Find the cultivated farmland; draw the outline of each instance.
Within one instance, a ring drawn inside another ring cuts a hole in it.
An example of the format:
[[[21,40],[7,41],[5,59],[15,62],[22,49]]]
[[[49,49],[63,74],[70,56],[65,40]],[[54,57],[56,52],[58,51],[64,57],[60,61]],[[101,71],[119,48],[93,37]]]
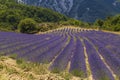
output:
[[[88,78],[88,80],[119,80],[120,76],[120,35],[99,31],[93,30],[87,30],[79,28],[62,28],[58,29],[47,32],[40,34],[35,35],[31,34],[25,34],[10,32],[0,32],[0,54],[3,55],[12,55],[16,56],[17,60],[21,58],[26,60],[29,61],[38,63],[49,64],[49,69],[50,71],[58,73],[62,71],[68,71],[72,74],[76,76],[78,76],[82,78]]]

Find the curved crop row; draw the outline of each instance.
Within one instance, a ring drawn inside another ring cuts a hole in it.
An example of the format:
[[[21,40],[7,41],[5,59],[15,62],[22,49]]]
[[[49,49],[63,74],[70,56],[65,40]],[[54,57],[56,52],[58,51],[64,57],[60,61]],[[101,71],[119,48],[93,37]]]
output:
[[[16,55],[17,58],[22,58],[33,62],[44,63],[50,64],[49,69],[54,72],[58,72],[62,71],[67,70],[74,75],[83,78],[88,78],[91,74],[93,80],[119,80],[120,74],[120,35],[116,35],[111,33],[108,33],[100,31],[90,30],[86,30],[78,28],[60,28],[62,29],[58,29],[41,34],[36,35],[28,34],[24,34],[9,32],[0,32],[0,51],[1,55]],[[88,72],[87,65],[91,73],[88,74]],[[86,60],[88,60],[88,64],[86,64]],[[85,52],[86,52],[87,56],[85,56]]]

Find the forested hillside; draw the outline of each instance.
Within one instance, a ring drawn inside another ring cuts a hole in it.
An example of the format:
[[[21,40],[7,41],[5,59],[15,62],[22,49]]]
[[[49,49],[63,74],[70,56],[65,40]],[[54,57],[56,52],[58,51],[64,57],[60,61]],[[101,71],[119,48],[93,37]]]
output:
[[[89,28],[96,28],[108,30],[113,31],[120,31],[120,15],[118,15],[114,17],[108,17],[104,20],[96,20],[93,27],[93,23],[87,23],[77,20],[67,17],[59,13],[46,8],[31,6],[23,4],[18,3],[14,0],[0,0],[0,31],[12,31],[26,33],[31,33],[42,32],[50,30],[55,29],[62,26],[75,26]]]
[[[31,18],[38,23],[43,22],[55,22],[62,21],[66,21],[68,18],[63,15],[60,14],[56,12],[54,12],[51,10],[43,8],[36,7],[24,5],[15,3],[15,1],[14,0],[10,1],[12,0],[0,0],[0,29],[12,30],[16,30],[18,25],[20,21],[27,18]]]
[[[52,29],[58,27],[55,25],[60,24],[79,24],[77,25],[81,24],[81,22],[73,19],[71,19],[61,14],[46,8],[31,6],[26,5],[22,4],[18,4],[18,3],[14,1],[16,0],[0,0],[0,30],[5,31],[19,31],[19,26],[23,26],[23,30],[24,30],[28,29],[29,28],[25,26],[34,25],[36,27],[34,28],[30,28],[30,30],[24,32],[30,33],[28,32],[32,33],[40,31],[45,31],[49,29]],[[44,25],[48,25],[47,27]],[[24,29],[24,25],[25,27],[26,29]],[[30,26],[32,27],[34,26]],[[68,22],[65,22],[66,21]]]

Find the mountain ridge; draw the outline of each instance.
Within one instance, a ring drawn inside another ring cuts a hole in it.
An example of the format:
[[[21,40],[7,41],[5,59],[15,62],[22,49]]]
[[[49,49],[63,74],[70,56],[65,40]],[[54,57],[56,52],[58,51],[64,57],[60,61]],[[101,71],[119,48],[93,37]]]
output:
[[[38,6],[40,6],[52,9],[56,11],[66,15],[73,18],[84,21],[89,22],[94,22],[95,20],[101,18],[99,19],[103,19],[108,16],[115,15],[119,13],[120,13],[120,4],[119,0],[90,0],[92,1],[88,0],[60,0],[62,1],[56,0],[33,0],[35,1],[31,0],[17,0],[20,2],[24,2],[22,3]]]

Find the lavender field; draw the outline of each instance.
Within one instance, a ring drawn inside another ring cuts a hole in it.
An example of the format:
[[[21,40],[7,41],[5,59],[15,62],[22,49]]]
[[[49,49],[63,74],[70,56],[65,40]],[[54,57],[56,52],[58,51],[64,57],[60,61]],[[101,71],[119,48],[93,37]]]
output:
[[[3,55],[17,55],[16,58],[18,59],[22,58],[29,61],[34,62],[46,64],[49,64],[49,70],[51,70],[53,72],[58,72],[67,70],[68,71],[74,75],[82,78],[86,78],[94,80],[119,80],[120,78],[120,35],[99,31],[91,30],[86,30],[78,28],[60,28],[62,29],[58,29],[50,31],[45,33],[33,35],[34,34],[25,34],[10,32],[0,32],[0,54]]]

